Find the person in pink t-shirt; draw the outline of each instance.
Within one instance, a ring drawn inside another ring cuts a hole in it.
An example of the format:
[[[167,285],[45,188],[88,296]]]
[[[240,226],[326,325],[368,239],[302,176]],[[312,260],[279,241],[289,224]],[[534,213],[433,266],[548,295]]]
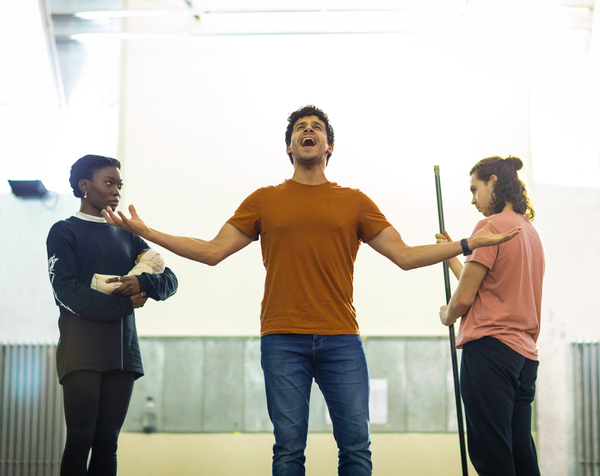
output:
[[[464,246],[466,258],[464,269],[457,257],[449,260],[450,268],[460,281],[448,305],[440,307],[440,319],[443,324],[449,326],[461,318],[456,347],[462,349],[460,384],[466,415],[469,456],[478,474],[490,476],[540,475],[535,446],[531,433],[531,405],[534,398],[538,364],[538,349],[536,344],[540,329],[542,285],[545,263],[543,246],[538,233],[531,222],[535,215],[524,185],[517,173],[524,165],[518,157],[490,157],[480,161],[470,170],[472,202],[485,217],[476,225],[475,232],[492,221],[492,231],[499,233],[517,226],[521,227],[521,232],[515,239],[502,244],[470,251]],[[448,233],[436,235],[438,243],[451,241]]]

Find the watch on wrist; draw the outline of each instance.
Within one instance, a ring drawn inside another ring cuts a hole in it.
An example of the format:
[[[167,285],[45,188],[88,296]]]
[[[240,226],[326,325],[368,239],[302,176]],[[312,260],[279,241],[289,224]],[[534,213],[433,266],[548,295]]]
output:
[[[472,251],[469,249],[467,240],[466,238],[462,238],[460,243],[461,243],[462,248],[464,257],[472,254]]]

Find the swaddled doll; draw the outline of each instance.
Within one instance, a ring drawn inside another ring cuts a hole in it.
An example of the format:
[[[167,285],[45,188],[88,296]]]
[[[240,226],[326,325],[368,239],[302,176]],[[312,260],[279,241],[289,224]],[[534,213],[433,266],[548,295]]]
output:
[[[142,273],[157,274],[161,274],[165,268],[164,260],[160,254],[152,249],[147,249],[136,258],[136,264],[127,275],[129,276],[136,275],[141,275]],[[111,294],[124,283],[121,282],[115,282],[107,283],[106,280],[117,277],[119,276],[105,275],[95,273],[91,282],[91,288],[106,294]]]

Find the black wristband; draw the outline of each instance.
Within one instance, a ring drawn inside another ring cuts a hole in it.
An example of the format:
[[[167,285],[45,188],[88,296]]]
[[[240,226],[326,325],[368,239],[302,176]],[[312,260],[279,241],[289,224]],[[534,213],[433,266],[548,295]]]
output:
[[[464,256],[467,256],[472,254],[472,251],[469,249],[467,239],[463,238],[462,240],[461,238],[461,244]]]

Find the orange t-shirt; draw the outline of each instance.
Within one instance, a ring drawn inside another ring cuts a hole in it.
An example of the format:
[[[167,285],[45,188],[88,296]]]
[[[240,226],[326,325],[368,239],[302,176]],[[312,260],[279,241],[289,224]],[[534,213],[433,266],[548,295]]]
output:
[[[361,241],[368,241],[390,224],[372,200],[359,190],[341,187],[332,181],[317,185],[307,185],[286,179],[281,185],[260,188],[245,199],[228,223],[255,240],[260,234],[263,260],[266,270],[265,290],[261,308],[261,336],[277,333],[313,334],[330,335],[359,333],[353,301],[353,281],[354,263]]]
[[[489,220],[493,221],[492,232],[501,233],[511,230],[514,226],[521,226],[522,230],[515,238],[500,245],[476,249],[465,261],[475,261],[487,267],[488,271],[481,284],[477,295],[469,311],[461,320],[457,340],[457,347],[461,348],[463,344],[487,336],[494,337],[528,359],[538,360],[538,349],[536,344],[540,331],[542,286],[545,264],[543,245],[536,229],[526,217],[511,210],[506,210],[480,221],[475,228],[474,232],[483,227]]]

